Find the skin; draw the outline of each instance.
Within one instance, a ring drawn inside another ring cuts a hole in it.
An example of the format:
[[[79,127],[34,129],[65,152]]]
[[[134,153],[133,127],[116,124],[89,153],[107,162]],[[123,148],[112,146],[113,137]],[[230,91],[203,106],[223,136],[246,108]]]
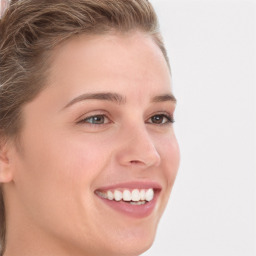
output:
[[[133,32],[129,34],[116,34],[90,37],[83,35],[71,39],[55,49],[46,88],[31,102],[24,106],[23,111],[24,124],[21,133],[19,150],[13,143],[7,143],[1,150],[0,182],[5,183],[4,188],[7,213],[7,247],[5,256],[25,255],[30,256],[64,256],[69,255],[78,256],[115,255],[132,256],[139,255],[150,247],[153,242],[158,222],[165,208],[177,173],[179,162],[179,150],[172,125],[164,115],[173,115],[175,108],[175,102],[171,100],[152,102],[152,98],[159,95],[171,94],[171,79],[169,70],[162,53],[150,37],[140,32]],[[94,192],[98,188],[128,181],[153,181],[159,183],[162,188],[154,211],[146,218],[132,218],[114,210],[101,201]],[[117,93],[123,96],[125,102],[92,99],[80,101],[65,107],[73,99],[82,94],[101,92]],[[92,124],[89,116],[101,115],[99,120],[104,124]],[[156,123],[154,118],[157,114],[161,123]]]

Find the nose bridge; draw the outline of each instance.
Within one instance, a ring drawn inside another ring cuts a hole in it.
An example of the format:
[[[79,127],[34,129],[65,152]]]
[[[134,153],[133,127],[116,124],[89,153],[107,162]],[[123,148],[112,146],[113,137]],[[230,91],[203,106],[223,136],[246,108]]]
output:
[[[123,132],[121,140],[122,140],[122,145],[118,154],[119,162],[123,165],[135,165],[147,167],[152,166],[158,166],[160,163],[160,156],[157,150],[155,143],[153,139],[150,135],[145,126],[145,124],[141,125],[135,125],[131,127],[127,127],[127,129]]]

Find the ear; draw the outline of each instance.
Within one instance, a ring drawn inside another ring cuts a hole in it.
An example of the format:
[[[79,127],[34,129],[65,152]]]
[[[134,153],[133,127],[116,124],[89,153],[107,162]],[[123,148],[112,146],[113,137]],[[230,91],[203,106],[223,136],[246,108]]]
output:
[[[11,163],[10,159],[12,148],[14,145],[10,141],[4,140],[0,138],[0,183],[8,183],[12,181],[13,177],[13,172],[11,167]]]

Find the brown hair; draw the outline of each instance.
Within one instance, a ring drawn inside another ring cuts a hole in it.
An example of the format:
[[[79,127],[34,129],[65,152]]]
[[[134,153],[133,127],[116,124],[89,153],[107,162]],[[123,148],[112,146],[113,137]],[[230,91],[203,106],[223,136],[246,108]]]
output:
[[[157,18],[152,5],[146,0],[32,0],[17,0],[11,2],[10,6],[5,13],[0,22],[0,139],[17,137],[22,127],[22,107],[26,103],[34,99],[45,86],[47,77],[46,73],[49,62],[51,50],[63,41],[71,37],[82,33],[91,34],[96,34],[109,33],[114,31],[125,33],[134,30],[140,30],[145,33],[150,34],[155,42],[160,48],[169,66],[167,55],[159,32]],[[0,194],[0,243],[2,246],[1,256],[3,252],[5,244],[5,217],[4,202],[2,194]]]

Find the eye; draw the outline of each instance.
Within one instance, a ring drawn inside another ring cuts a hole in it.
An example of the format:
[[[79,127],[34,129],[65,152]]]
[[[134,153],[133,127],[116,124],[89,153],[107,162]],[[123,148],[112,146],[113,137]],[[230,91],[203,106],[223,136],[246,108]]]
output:
[[[163,125],[171,123],[174,123],[174,121],[173,117],[167,114],[158,114],[156,115],[155,115],[151,117],[150,118],[148,122],[148,123],[152,124]]]
[[[100,125],[109,123],[111,121],[104,115],[92,115],[94,116],[90,116],[85,118],[78,123],[86,123],[94,125]]]

